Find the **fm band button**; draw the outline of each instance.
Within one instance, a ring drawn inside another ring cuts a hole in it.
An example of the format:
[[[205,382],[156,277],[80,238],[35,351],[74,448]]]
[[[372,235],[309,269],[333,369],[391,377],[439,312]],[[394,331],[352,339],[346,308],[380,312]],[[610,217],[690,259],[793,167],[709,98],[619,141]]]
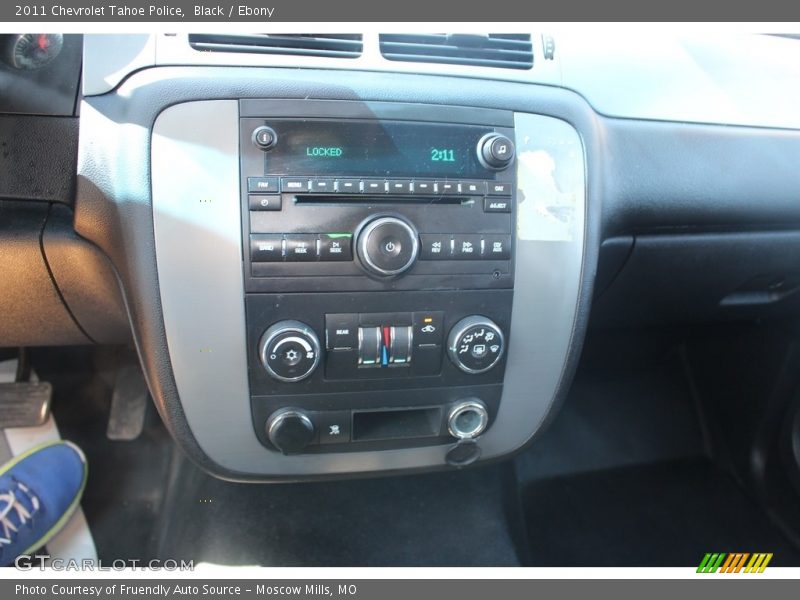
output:
[[[251,234],[250,239],[251,262],[279,262],[283,260],[282,249],[283,240],[281,235]]]

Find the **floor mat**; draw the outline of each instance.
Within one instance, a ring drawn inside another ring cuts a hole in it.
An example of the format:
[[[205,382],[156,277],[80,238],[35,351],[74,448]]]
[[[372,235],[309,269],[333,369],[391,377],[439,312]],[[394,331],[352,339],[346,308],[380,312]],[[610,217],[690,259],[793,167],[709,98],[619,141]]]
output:
[[[279,566],[442,566],[479,565],[508,566],[519,565],[509,521],[506,517],[504,490],[514,485],[509,464],[458,472],[374,479],[312,483],[260,485],[226,483],[209,477],[187,462],[173,484],[176,491],[163,512],[161,556],[224,564]]]
[[[700,458],[607,470],[535,481],[525,487],[524,495],[531,563],[536,566],[697,566],[706,552],[773,552],[773,566],[800,566],[800,554],[761,510],[740,489],[734,482],[705,459]]]

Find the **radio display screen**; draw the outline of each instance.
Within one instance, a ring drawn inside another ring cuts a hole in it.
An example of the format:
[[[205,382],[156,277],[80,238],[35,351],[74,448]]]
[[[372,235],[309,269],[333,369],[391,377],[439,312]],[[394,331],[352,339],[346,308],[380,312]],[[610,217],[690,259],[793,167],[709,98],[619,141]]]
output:
[[[474,178],[493,178],[494,172],[484,167],[477,158],[476,148],[481,136],[494,130],[487,127],[448,124],[392,121],[271,120],[266,123],[278,133],[277,146],[265,153],[266,173],[274,174],[311,175],[396,176]]]

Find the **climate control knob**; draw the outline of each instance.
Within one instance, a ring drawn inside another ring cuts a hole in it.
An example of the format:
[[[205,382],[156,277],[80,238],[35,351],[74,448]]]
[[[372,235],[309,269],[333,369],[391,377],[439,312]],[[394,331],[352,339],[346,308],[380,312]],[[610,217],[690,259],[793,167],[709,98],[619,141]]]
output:
[[[320,344],[317,336],[311,327],[299,321],[289,320],[276,323],[268,328],[261,337],[258,350],[260,359],[268,374],[275,379],[282,382],[298,382],[308,377],[314,372],[320,361]]]
[[[285,408],[277,411],[271,415],[266,424],[267,437],[272,444],[284,454],[288,454],[300,452],[310,444],[314,437],[315,429],[312,421],[302,410],[291,408]]]
[[[470,374],[478,374],[486,372],[496,365],[502,356],[505,344],[502,331],[494,322],[484,316],[474,315],[462,319],[451,329],[448,339],[447,349],[449,358],[460,370]]]
[[[360,260],[365,269],[372,274],[382,277],[390,277],[398,275],[409,269],[417,258],[419,242],[417,233],[412,226],[403,220],[395,217],[381,217],[365,224],[358,234],[357,243],[357,252]]]
[[[490,133],[481,138],[478,143],[477,152],[479,160],[484,166],[494,170],[501,170],[510,166],[514,159],[515,153],[515,146],[511,139],[504,135],[495,133]]]

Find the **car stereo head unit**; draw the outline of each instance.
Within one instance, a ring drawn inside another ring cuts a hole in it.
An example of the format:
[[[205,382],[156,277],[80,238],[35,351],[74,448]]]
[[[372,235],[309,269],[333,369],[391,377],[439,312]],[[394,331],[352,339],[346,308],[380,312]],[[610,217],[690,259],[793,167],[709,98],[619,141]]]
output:
[[[515,158],[513,128],[502,126],[393,119],[352,119],[269,117],[241,118],[242,203],[243,231],[250,250],[246,260],[247,291],[347,291],[481,288],[508,288],[512,286],[514,192],[513,166]]]

